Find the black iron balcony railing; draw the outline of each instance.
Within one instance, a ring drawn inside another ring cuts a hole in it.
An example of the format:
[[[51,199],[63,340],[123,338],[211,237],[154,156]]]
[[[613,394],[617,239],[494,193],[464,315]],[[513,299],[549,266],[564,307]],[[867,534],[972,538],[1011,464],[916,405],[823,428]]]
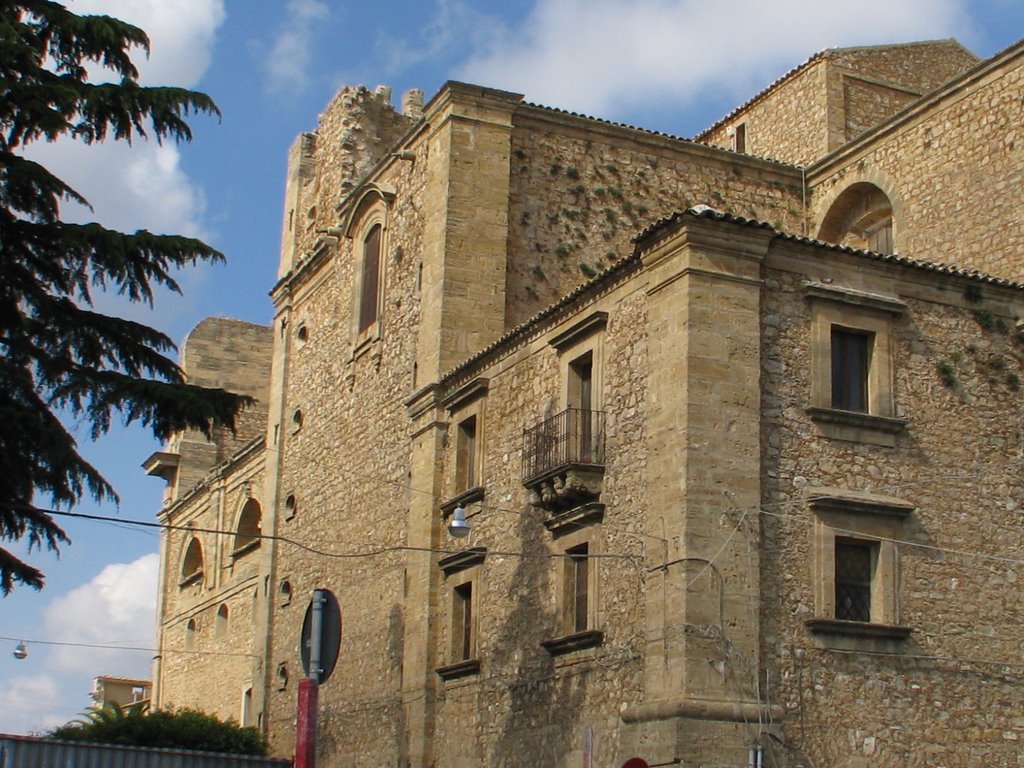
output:
[[[604,465],[604,438],[605,416],[603,412],[573,408],[569,408],[524,431],[523,466],[523,484],[566,465]]]

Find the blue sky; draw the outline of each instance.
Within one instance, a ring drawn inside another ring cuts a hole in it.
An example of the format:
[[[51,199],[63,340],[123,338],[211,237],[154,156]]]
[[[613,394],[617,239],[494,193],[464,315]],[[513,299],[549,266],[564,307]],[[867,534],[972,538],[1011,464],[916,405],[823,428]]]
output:
[[[63,143],[32,150],[92,201],[93,213],[68,209],[68,216],[127,230],[141,228],[200,236],[226,254],[227,264],[182,272],[183,297],[159,296],[153,312],[104,297],[101,307],[156,325],[179,341],[203,316],[218,315],[265,323],[272,317],[267,293],[276,276],[286,152],[295,135],[315,128],[318,114],[342,84],[391,85],[396,103],[405,89],[420,87],[429,99],[447,79],[456,79],[520,92],[530,101],[690,137],[818,50],[829,47],[955,37],[979,56],[988,56],[1024,36],[1024,5],[1017,0],[868,0],[855,3],[826,0],[734,0],[712,4],[696,0],[378,0],[372,3],[325,0],[71,0],[70,7],[80,13],[105,12],[136,23],[150,33],[153,54],[141,66],[144,82],[193,87],[211,94],[224,112],[222,119],[195,119],[193,144],[177,147],[150,144],[85,148]],[[151,652],[120,649],[153,647],[157,532],[114,523],[68,521],[66,528],[74,543],[63,548],[60,558],[34,552],[29,559],[48,573],[43,592],[20,589],[0,603],[0,733],[22,733],[48,728],[72,718],[87,706],[93,675],[148,676]],[[92,446],[82,432],[83,449],[121,493],[120,507],[83,504],[78,511],[152,521],[159,507],[162,481],[145,477],[139,464],[159,446],[139,429],[120,430]],[[11,653],[20,638],[29,642],[29,658],[16,661]],[[46,642],[100,645],[100,649]]]

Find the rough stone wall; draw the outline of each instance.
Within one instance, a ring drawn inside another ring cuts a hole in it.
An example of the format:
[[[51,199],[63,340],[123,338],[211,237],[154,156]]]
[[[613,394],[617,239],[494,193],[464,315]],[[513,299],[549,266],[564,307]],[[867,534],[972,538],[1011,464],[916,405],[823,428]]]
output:
[[[729,155],[684,141],[628,129],[618,130],[593,121],[576,119],[553,111],[526,107],[517,114],[512,143],[508,266],[506,296],[506,328],[513,328],[633,250],[631,240],[639,230],[679,209],[702,204],[744,217],[767,221],[786,231],[801,232],[800,174],[796,169],[740,156]]]
[[[952,764],[1008,764],[1020,723],[1014,642],[1005,628],[1020,623],[1011,563],[979,556],[1020,547],[1011,519],[1024,498],[1008,462],[1017,456],[1020,426],[1012,405],[1022,372],[1012,325],[1020,297],[974,283],[828,250],[777,242],[763,276],[762,396],[743,404],[762,418],[761,455],[736,449],[736,421],[720,424],[726,436],[703,451],[682,413],[678,431],[702,477],[731,491],[762,483],[761,531],[740,521],[687,495],[673,508],[652,506],[651,462],[671,463],[671,454],[649,455],[653,375],[671,386],[680,370],[717,398],[713,376],[737,392],[730,343],[746,356],[755,340],[728,337],[733,318],[750,320],[751,275],[731,275],[719,291],[700,281],[728,260],[756,265],[752,242],[768,241],[764,229],[701,219],[707,250],[671,282],[695,285],[672,327],[687,339],[659,341],[662,359],[651,361],[651,293],[661,289],[640,272],[610,281],[442,386],[454,388],[480,374],[489,379],[482,442],[485,494],[466,544],[488,546],[477,597],[479,673],[449,681],[412,679],[404,672],[451,661],[450,593],[436,561],[457,548],[443,531],[437,506],[454,485],[455,428],[441,406],[411,428],[409,403],[428,396],[438,368],[487,345],[486,333],[470,338],[473,315],[459,308],[456,324],[467,336],[439,330],[452,313],[447,256],[472,254],[473,214],[446,186],[456,165],[474,179],[473,153],[474,121],[503,130],[485,93],[461,115],[426,125],[375,171],[373,181],[396,192],[388,203],[379,329],[370,339],[357,338],[353,322],[361,242],[334,234],[339,196],[354,167],[339,151],[345,109],[320,125],[314,164],[301,179],[311,221],[296,233],[297,268],[275,287],[277,360],[283,360],[283,408],[268,427],[268,451],[222,469],[202,490],[170,507],[166,519],[225,529],[233,525],[245,481],[295,499],[294,509],[273,509],[279,541],[272,576],[248,570],[251,553],[230,569],[217,542],[202,539],[217,568],[198,585],[177,586],[183,540],[175,531],[166,548],[160,700],[191,703],[213,678],[224,684],[217,710],[237,713],[241,681],[261,676],[232,657],[172,653],[189,617],[199,621],[198,650],[259,648],[248,635],[232,635],[224,645],[209,640],[220,603],[258,627],[258,600],[272,600],[266,721],[276,755],[292,753],[299,632],[312,589],[330,588],[341,604],[343,626],[339,665],[320,691],[320,762],[325,766],[419,764],[414,738],[430,740],[436,765],[578,765],[591,727],[594,764],[611,764],[649,736],[697,745],[713,757],[742,763],[761,717],[771,714],[792,750],[790,763],[826,765],[860,755],[885,765],[928,764],[929,754]],[[517,109],[511,142],[506,327],[514,327],[632,248],[625,244],[644,224],[673,209],[698,202],[800,231],[799,170],[529,107]],[[557,634],[561,543],[542,525],[547,514],[528,503],[521,476],[522,430],[565,406],[562,362],[550,340],[595,309],[608,312],[599,383],[608,439],[596,595],[601,645],[553,657],[539,644]],[[882,490],[914,500],[913,546],[900,547],[901,620],[915,629],[902,657],[842,654],[816,645],[803,622],[814,612],[813,554],[803,485]],[[893,449],[821,438],[809,420],[810,320],[802,282],[808,278],[896,294],[911,306],[896,324],[897,414],[911,419]],[[672,705],[644,700],[653,679],[663,688],[679,678],[690,693],[717,686],[742,715],[724,727],[707,719],[665,718],[627,744],[622,705]],[[996,106],[1012,143],[1014,71],[963,97],[976,108]],[[761,579],[760,648],[736,628],[757,577]],[[668,582],[669,555],[716,561],[713,575],[701,564]],[[989,137],[968,143],[963,162],[998,150]],[[685,401],[712,428],[718,406]],[[658,665],[672,642],[686,649],[679,665]],[[876,152],[891,163],[904,136],[899,132]],[[449,156],[439,155],[449,121],[460,125]],[[820,200],[850,177],[822,175]],[[975,238],[987,244],[1017,236],[992,232],[991,221]],[[678,507],[691,517],[666,531],[664,519]],[[955,738],[963,699],[970,741]],[[899,173],[935,172],[931,164],[909,161]],[[280,460],[279,476],[263,478],[261,461]],[[445,429],[436,454],[416,446]],[[768,672],[758,678],[749,661],[759,650]],[[762,573],[744,566],[750,556],[763,559]],[[976,656],[982,638],[998,656]]]
[[[164,510],[160,520],[176,528],[163,531],[161,547],[163,581],[161,589],[158,623],[160,656],[155,666],[155,704],[160,707],[191,706],[227,718],[241,719],[243,688],[260,685],[255,659],[254,617],[260,605],[259,549],[232,557],[238,515],[247,499],[258,498],[263,485],[263,452],[255,449],[220,472],[209,476],[193,493]],[[185,548],[193,535],[187,528],[205,529],[194,534],[201,543],[204,561],[202,578],[184,585],[181,570]],[[217,612],[223,604],[228,607],[227,634],[218,633]],[[189,620],[197,623],[191,646],[185,645]]]
[[[824,52],[744,107],[698,136],[698,141],[730,149],[734,146],[731,132],[740,123],[746,123],[746,153],[804,165],[814,162],[859,133],[889,117],[918,95],[928,92],[975,65],[979,59],[953,40],[829,50]]]
[[[851,257],[805,253],[776,260],[766,274],[762,331],[764,511],[761,516],[765,562],[762,611],[764,653],[769,677],[765,695],[787,712],[784,727],[795,764],[810,757],[815,765],[838,765],[857,757],[873,766],[1016,765],[1024,724],[1021,720],[1021,648],[1017,628],[1024,610],[1015,588],[1019,567],[1013,556],[1024,544],[1018,523],[1024,488],[1019,479],[1020,419],[1016,403],[1024,356],[1012,322],[1022,309],[1021,298],[985,286],[970,300],[966,281],[864,266]],[[804,488],[832,487],[902,498],[916,506],[901,533],[898,586],[901,623],[914,629],[910,638],[897,647],[864,654],[822,649],[803,624],[815,614],[813,519]],[[895,392],[897,413],[910,423],[893,448],[822,438],[810,420],[810,309],[801,284],[823,279],[900,296],[909,309],[895,320]]]
[[[307,272],[292,289],[287,329],[290,352],[285,380],[283,438],[279,486],[281,499],[295,495],[295,515],[279,510],[277,534],[297,543],[282,542],[277,549],[276,582],[290,581],[294,598],[289,605],[274,608],[270,669],[286,664],[290,680],[285,686],[272,676],[268,725],[276,755],[291,753],[297,679],[301,676],[296,656],[303,615],[314,587],[332,590],[341,604],[344,629],[340,660],[334,675],[321,689],[323,755],[328,764],[371,765],[391,762],[402,732],[398,692],[402,639],[403,553],[399,550],[363,557],[345,557],[360,552],[400,547],[405,544],[404,511],[407,506],[408,422],[402,402],[412,392],[418,318],[418,255],[422,250],[422,220],[418,213],[425,176],[422,163],[403,161],[391,164],[378,179],[399,190],[388,215],[388,229],[381,255],[384,264],[379,338],[354,350],[353,318],[361,243],[342,237],[326,263]],[[332,750],[342,744],[366,762],[347,763]],[[319,207],[332,211],[337,200],[322,186]],[[297,408],[302,411],[301,428],[292,419]],[[295,338],[303,327],[306,341]]]
[[[342,88],[319,117],[316,135],[316,159],[319,172],[316,184],[328,198],[336,203],[347,193],[353,189],[394,146],[400,137],[408,131],[416,120],[395,110],[391,103],[391,89],[382,85],[372,92],[361,86]],[[327,226],[334,226],[333,205],[322,211],[319,205],[317,218]]]
[[[746,124],[746,153],[796,164],[806,164],[826,154],[829,149],[827,129],[829,110],[827,85],[828,63],[827,58],[818,58],[793,75],[720,123],[695,137],[696,141],[728,149],[734,149],[734,138],[731,132],[741,123]]]
[[[492,550],[479,568],[477,650],[482,665],[479,674],[442,683],[439,693],[437,725],[438,766],[500,765],[504,766],[579,765],[582,759],[585,729],[592,728],[594,765],[610,765],[618,751],[618,703],[636,698],[640,692],[642,603],[645,539],[641,534],[644,509],[644,395],[647,379],[645,297],[636,284],[619,287],[580,311],[584,315],[597,309],[610,312],[603,343],[604,373],[599,384],[608,415],[606,427],[607,480],[600,498],[607,505],[603,522],[598,526],[601,555],[595,560],[599,625],[606,635],[599,648],[554,658],[540,644],[562,634],[556,609],[563,565],[559,540],[543,527],[548,513],[529,504],[522,482],[522,430],[564,408],[558,353],[547,341],[572,321],[546,325],[490,366],[472,371],[490,380],[484,404],[482,478],[485,494],[468,540],[441,539],[443,549],[484,546]],[[443,664],[451,663],[451,587],[442,585],[437,643]],[[453,488],[455,471],[455,420],[451,420],[442,470],[442,488]]]
[[[917,94],[892,88],[882,84],[864,80],[854,76],[846,76],[842,78],[845,126],[844,124],[844,140],[848,141],[866,130],[870,129],[918,98]]]
[[[902,44],[846,48],[829,51],[829,58],[834,65],[898,87],[924,93],[928,92],[950,80],[978,63],[979,58],[952,39]]]
[[[1024,76],[1020,46],[1003,55],[1001,61],[971,80],[970,87],[958,89],[945,98],[928,101],[876,142],[869,135],[846,151],[812,169],[807,177],[812,189],[812,234],[816,232],[832,201],[844,188],[863,180],[877,185],[894,203],[894,246],[900,254],[943,263],[960,265],[1019,280],[1024,276],[1019,256],[1024,242],[1024,228],[1016,196],[1012,193],[1024,169],[1024,155],[1019,128],[1024,120],[1024,104],[1019,97]]]
[[[172,497],[184,495],[216,465],[225,461],[242,447],[266,431],[271,342],[271,329],[265,326],[226,318],[205,318],[189,334],[181,347],[181,365],[189,383],[207,387],[220,388],[254,398],[256,402],[238,415],[235,431],[220,427],[214,428],[212,442],[194,429],[175,436],[169,442],[168,451],[179,454],[179,466]]]

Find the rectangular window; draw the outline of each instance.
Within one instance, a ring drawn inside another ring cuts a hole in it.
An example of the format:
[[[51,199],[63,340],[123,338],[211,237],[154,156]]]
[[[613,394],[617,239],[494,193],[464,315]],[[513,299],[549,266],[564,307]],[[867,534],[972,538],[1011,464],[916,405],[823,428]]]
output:
[[[570,458],[575,458],[583,462],[593,462],[594,429],[593,424],[593,355],[591,351],[570,362],[569,369],[568,394],[568,426],[570,430]]]
[[[477,420],[475,415],[464,420],[459,424],[456,439],[456,492],[460,493],[476,486],[478,482],[476,466],[477,462]]]
[[[873,334],[848,330],[834,325],[831,331],[832,407],[836,409],[866,413],[868,409],[868,378]]]
[[[381,233],[381,224],[375,224],[363,240],[362,268],[362,276],[360,292],[359,317],[359,334],[365,331],[377,321],[377,312],[379,287]]]
[[[472,596],[472,582],[466,582],[453,588],[452,661],[463,661],[473,658],[473,619]]]
[[[746,127],[745,123],[738,123],[734,129],[734,150],[739,153],[746,153]]]
[[[877,555],[877,543],[860,540],[836,538],[835,543],[835,619],[864,622],[871,622],[872,583]]]
[[[565,593],[564,607],[566,628],[569,633],[581,632],[588,629],[589,621],[589,543],[584,543],[566,550],[564,589]]]

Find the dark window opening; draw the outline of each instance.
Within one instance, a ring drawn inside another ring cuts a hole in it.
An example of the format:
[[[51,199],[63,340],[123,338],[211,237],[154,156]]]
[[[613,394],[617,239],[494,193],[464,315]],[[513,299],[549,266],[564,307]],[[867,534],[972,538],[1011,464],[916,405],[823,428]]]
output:
[[[871,622],[871,584],[876,558],[876,544],[864,541],[837,539],[835,545],[835,610],[837,619],[864,622]]]
[[[589,352],[570,363],[569,374],[568,408],[579,410],[579,431],[574,437],[579,442],[575,455],[579,456],[581,461],[590,463],[593,459],[593,354]]]
[[[832,396],[832,407],[838,409],[866,413],[868,409],[868,375],[873,334],[848,330],[833,326],[831,334]]]
[[[565,606],[567,630],[571,633],[581,632],[588,629],[589,597],[589,545],[585,543],[566,550],[565,597]]]
[[[734,127],[734,150],[739,153],[746,153],[746,127],[745,123],[740,123]]]
[[[453,590],[453,627],[452,631],[453,649],[453,660],[458,661],[469,660],[473,657],[472,628],[473,617],[472,612],[472,582],[467,582],[457,586]]]
[[[377,320],[377,312],[379,288],[380,251],[381,243],[381,227],[378,223],[372,227],[363,242],[362,277],[359,310],[359,324],[358,329],[360,333],[371,327]]]
[[[476,486],[478,482],[476,469],[477,457],[477,418],[473,416],[466,419],[459,424],[456,442],[456,492],[460,493]]]

